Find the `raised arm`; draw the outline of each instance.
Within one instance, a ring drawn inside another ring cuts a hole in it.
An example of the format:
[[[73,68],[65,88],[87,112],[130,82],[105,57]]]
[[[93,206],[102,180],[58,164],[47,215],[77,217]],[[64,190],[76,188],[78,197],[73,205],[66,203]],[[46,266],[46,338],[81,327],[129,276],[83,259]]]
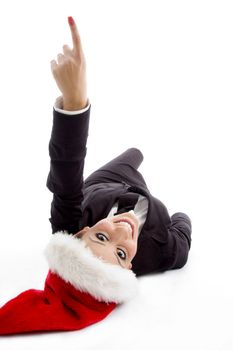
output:
[[[81,205],[83,197],[82,193],[84,160],[86,155],[86,145],[88,134],[90,108],[81,114],[66,115],[53,110],[53,125],[49,144],[50,166],[50,170],[47,180],[47,187],[53,194],[53,200],[51,206],[51,218],[49,219],[52,225],[52,232],[63,230],[73,233],[77,232],[82,226],[82,210]],[[74,47],[71,49],[66,45],[63,46],[64,54],[58,54],[57,61],[51,60],[51,69],[58,87],[62,93],[63,103],[63,110],[71,111],[77,111],[84,108],[88,103],[86,88],[86,67],[84,55],[82,50],[81,43],[76,25],[69,17],[69,23]]]

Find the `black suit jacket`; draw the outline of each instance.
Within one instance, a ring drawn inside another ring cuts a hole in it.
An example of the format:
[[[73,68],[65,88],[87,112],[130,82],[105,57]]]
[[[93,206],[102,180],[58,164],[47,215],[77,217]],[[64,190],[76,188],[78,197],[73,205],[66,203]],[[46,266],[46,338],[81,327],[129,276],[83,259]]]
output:
[[[134,179],[126,184],[125,181],[109,181],[105,183],[84,183],[83,174],[90,114],[91,106],[88,111],[78,115],[67,116],[53,110],[53,125],[49,144],[50,168],[47,180],[47,187],[53,194],[53,200],[51,204],[51,215],[50,220],[53,232],[64,230],[71,234],[75,233],[86,226],[91,226],[101,219],[107,216],[113,205],[125,191],[132,191],[146,196],[149,204],[147,217],[138,239],[138,249],[135,257],[132,262],[132,269],[138,275],[182,267],[186,263],[191,241],[191,224],[187,214],[177,213],[170,217],[164,204],[156,198],[152,196],[149,190]]]

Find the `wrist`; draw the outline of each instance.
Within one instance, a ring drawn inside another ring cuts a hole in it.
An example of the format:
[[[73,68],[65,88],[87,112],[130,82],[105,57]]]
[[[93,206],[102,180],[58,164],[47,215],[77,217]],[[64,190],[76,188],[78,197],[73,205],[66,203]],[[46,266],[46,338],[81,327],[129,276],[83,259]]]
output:
[[[63,98],[63,109],[68,111],[72,111],[77,110],[77,111],[85,108],[86,106],[87,108],[88,103],[88,99],[81,101],[72,100],[68,100]]]

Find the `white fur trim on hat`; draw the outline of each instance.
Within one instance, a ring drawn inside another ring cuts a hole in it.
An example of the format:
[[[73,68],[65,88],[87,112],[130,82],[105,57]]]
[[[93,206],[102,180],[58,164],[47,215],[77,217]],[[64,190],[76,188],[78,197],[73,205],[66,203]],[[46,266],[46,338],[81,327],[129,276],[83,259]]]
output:
[[[90,294],[96,299],[100,301],[109,302],[121,303],[130,299],[136,294],[138,285],[136,276],[132,271],[110,263],[102,261],[100,258],[96,257],[80,238],[76,238],[72,235],[59,231],[53,235],[45,251],[45,254],[51,271],[59,275],[64,280],[70,283],[79,290]]]

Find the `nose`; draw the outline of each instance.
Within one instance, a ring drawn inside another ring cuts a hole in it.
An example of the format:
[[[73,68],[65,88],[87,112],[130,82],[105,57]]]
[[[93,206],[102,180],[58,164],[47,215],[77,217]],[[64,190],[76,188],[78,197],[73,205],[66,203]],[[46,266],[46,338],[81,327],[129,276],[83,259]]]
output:
[[[133,239],[132,230],[132,229],[128,224],[124,223],[114,223],[113,229],[117,236],[122,239],[122,238],[127,239]]]

